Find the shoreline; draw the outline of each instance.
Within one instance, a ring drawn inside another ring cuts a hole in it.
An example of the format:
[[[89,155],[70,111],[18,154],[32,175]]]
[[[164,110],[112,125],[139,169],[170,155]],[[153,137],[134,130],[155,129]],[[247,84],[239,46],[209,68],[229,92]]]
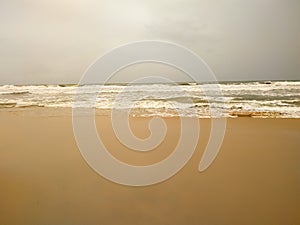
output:
[[[0,108],[0,114],[8,112],[15,113],[23,113],[26,115],[28,114],[40,116],[68,116],[72,115],[73,107],[52,107],[30,106],[24,107],[6,107]],[[242,118],[246,118],[269,119],[300,119],[300,118],[296,117],[292,117],[278,112],[269,112],[263,111],[259,112],[241,111],[230,111],[227,116],[213,117],[207,115],[201,114],[203,115],[198,115],[197,119],[214,119],[223,118],[227,119]],[[130,117],[142,118],[153,117],[170,118],[183,117],[187,117],[189,116],[171,115],[153,115],[149,113],[149,115],[145,114],[140,115],[132,113],[130,113]],[[112,110],[108,109],[107,110],[96,108],[95,111],[95,115],[100,116],[110,116]]]

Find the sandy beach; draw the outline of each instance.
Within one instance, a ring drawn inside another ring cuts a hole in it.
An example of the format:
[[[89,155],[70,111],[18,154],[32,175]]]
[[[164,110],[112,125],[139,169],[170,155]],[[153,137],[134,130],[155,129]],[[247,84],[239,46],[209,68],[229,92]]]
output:
[[[88,166],[77,147],[73,134],[71,113],[70,109],[28,108],[0,109],[0,225],[21,225],[62,224],[66,225],[123,224],[163,225],[167,224],[178,225],[186,224],[227,225],[237,224],[250,225],[282,224],[289,225],[300,224],[300,119],[277,119],[233,118],[227,120],[227,128],[225,138],[219,154],[211,166],[203,173],[198,172],[198,165],[208,140],[210,127],[210,119],[200,119],[201,133],[195,153],[192,158],[180,172],[165,182],[147,187],[129,187],[113,183],[100,176]],[[115,137],[108,116],[96,116],[98,132],[108,149],[116,149],[111,153],[122,161],[134,164],[145,165],[162,160],[169,155],[177,144],[180,127],[178,118],[164,118],[169,128],[166,138],[158,148],[148,153],[137,153],[126,148]],[[134,118],[130,120],[133,130],[139,137],[144,138],[149,134],[146,128],[150,118]]]
[[[99,0],[54,1],[50,0],[17,1],[0,0],[0,225],[300,225],[300,5],[300,0],[253,1],[149,0],[111,1]]]

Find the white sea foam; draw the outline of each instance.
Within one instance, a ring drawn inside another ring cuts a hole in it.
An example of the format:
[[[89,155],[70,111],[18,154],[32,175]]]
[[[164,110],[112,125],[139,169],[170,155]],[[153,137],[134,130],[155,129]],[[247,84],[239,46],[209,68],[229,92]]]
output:
[[[271,117],[300,118],[300,81],[279,81],[268,84],[263,82],[230,82],[218,84],[224,96],[218,96],[213,94],[213,84],[198,84],[182,85],[160,84],[137,84],[133,85],[129,88],[124,85],[92,85],[80,87],[74,86],[46,85],[34,85],[20,86],[8,85],[0,86],[0,108],[41,106],[46,107],[95,107],[101,109],[109,110],[113,108],[124,109],[129,106],[131,102],[135,102],[135,107],[132,111],[133,115],[146,116],[152,115],[161,116],[172,116],[176,115],[189,116],[196,116],[191,113],[191,109],[196,109],[198,117],[249,115],[260,117]],[[205,96],[202,89],[210,90],[211,96]],[[79,102],[74,105],[75,94],[78,94]],[[96,104],[90,99],[98,93]],[[212,106],[216,109],[213,114],[210,110]],[[116,102],[116,96],[120,97],[118,102]]]

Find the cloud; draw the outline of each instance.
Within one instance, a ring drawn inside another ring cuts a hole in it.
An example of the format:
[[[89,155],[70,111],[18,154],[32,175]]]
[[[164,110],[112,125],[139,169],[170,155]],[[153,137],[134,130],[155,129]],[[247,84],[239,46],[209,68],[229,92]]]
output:
[[[300,53],[299,49],[300,31],[300,2],[296,0],[256,0],[250,1],[226,0],[214,0],[210,1],[194,0],[187,1],[179,0],[162,0],[158,2],[147,0],[140,1],[132,0],[128,1],[64,0],[27,1],[17,0],[1,0],[0,5],[0,83],[48,83],[77,82],[86,67],[97,57],[112,48],[131,41],[147,39],[160,39],[179,43],[191,49],[201,56],[214,70],[218,78],[223,80],[288,79],[298,79],[300,71]]]

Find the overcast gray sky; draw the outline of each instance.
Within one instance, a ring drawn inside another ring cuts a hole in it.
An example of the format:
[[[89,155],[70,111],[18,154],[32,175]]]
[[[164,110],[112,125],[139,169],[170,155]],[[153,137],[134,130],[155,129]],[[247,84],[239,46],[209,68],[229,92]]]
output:
[[[151,39],[171,41],[188,47],[205,60],[215,73],[219,80],[246,80],[299,79],[300,75],[300,0],[294,0],[153,0],[111,0],[107,1],[95,0],[0,0],[0,84],[45,83],[77,83],[85,70],[96,58],[112,48],[129,42],[147,39]],[[131,76],[130,70],[120,76],[120,81],[126,80],[126,76]],[[139,69],[141,73],[150,72]]]

